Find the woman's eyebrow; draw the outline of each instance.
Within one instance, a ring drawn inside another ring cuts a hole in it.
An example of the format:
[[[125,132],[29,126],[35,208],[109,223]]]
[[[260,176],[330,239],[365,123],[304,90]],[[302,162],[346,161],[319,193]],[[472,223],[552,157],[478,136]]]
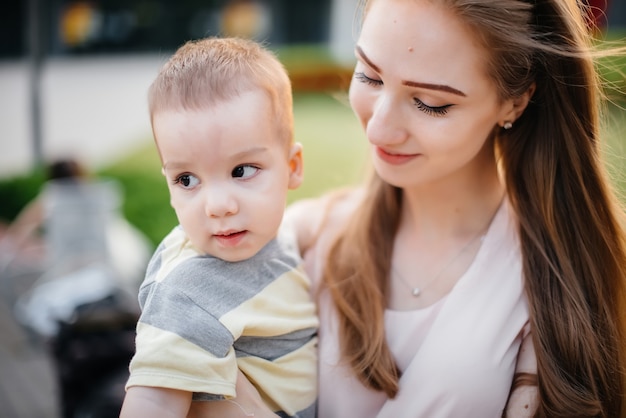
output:
[[[363,60],[369,66],[375,71],[380,74],[381,74],[381,72],[378,66],[377,66],[369,59],[360,46],[357,45],[355,48],[356,52]]]
[[[401,84],[411,87],[421,88],[441,91],[454,94],[459,96],[466,97],[465,93],[459,90],[454,88],[447,85],[443,85],[427,83],[422,83],[413,81],[403,80]],[[370,67],[379,74],[383,74],[379,67],[372,62],[359,45],[358,44],[355,48],[357,55]]]
[[[450,93],[464,97],[466,97],[465,93],[461,91],[446,85],[443,85],[424,83],[402,80],[402,84],[410,87],[423,88],[428,89],[437,90]]]

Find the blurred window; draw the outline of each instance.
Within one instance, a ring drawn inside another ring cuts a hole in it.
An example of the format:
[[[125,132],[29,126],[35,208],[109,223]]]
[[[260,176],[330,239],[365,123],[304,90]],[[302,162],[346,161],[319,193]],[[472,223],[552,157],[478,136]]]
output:
[[[26,0],[18,2],[8,2],[0,15],[0,58],[26,56],[28,45],[28,22],[31,3],[38,6],[40,41],[45,55],[74,55],[112,53],[136,53],[173,51],[188,40],[208,36],[226,34],[253,38],[277,46],[287,43],[324,43],[328,41],[330,2],[336,0],[105,0]]]

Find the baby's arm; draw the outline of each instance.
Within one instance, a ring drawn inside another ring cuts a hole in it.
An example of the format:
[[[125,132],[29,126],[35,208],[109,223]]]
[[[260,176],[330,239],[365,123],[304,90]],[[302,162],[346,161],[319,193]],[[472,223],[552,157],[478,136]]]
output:
[[[44,204],[41,197],[37,197],[26,206],[18,215],[15,220],[11,223],[6,231],[5,239],[9,240],[14,249],[21,249],[24,245],[28,243],[31,238],[35,237],[35,233],[43,224],[45,216]]]
[[[261,398],[257,389],[249,381],[242,372],[238,371],[236,388],[238,396],[232,400],[191,402],[191,392],[165,388],[138,386],[128,387],[119,418],[135,418],[139,417],[162,418],[210,418],[214,417],[225,418],[241,418],[245,417],[266,418],[277,418],[276,414],[268,408]]]
[[[138,386],[128,388],[120,414],[120,418],[133,418],[140,417],[163,418],[179,418],[187,416],[191,403],[191,392],[165,388]]]

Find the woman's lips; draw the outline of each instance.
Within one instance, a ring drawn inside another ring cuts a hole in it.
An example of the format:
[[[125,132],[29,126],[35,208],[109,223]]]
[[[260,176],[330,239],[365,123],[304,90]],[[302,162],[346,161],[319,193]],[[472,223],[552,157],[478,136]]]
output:
[[[376,153],[379,158],[389,164],[395,165],[399,165],[404,164],[412,160],[421,154],[400,154],[390,153],[386,151],[379,147],[375,147]]]
[[[233,247],[239,244],[243,239],[248,232],[244,230],[245,231],[233,232],[234,233],[216,234],[214,235],[215,239],[224,247]]]

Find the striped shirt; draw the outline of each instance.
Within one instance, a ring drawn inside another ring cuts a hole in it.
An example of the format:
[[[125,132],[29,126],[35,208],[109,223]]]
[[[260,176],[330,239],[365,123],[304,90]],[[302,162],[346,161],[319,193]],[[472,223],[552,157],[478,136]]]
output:
[[[146,277],[138,293],[142,313],[137,325],[136,352],[130,364],[131,375],[126,387],[137,386],[163,387],[193,392],[194,401],[234,398],[237,368],[241,369],[257,388],[269,407],[282,416],[301,417],[314,417],[317,385],[317,330],[318,322],[309,292],[310,283],[302,268],[299,256],[282,247],[275,238],[252,258],[237,262],[228,262],[212,256],[200,254],[192,246],[181,227],[176,227],[159,245],[148,266]]]

